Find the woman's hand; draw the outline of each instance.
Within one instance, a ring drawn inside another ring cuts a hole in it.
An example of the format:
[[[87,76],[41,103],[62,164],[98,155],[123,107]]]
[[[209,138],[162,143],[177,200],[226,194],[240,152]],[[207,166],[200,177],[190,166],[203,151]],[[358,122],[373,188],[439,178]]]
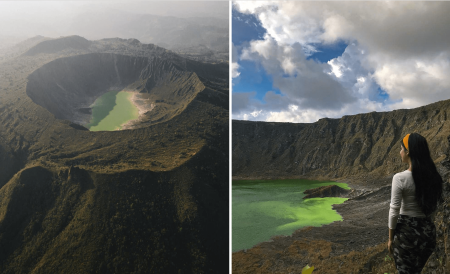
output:
[[[393,229],[389,228],[389,237],[388,246],[388,250],[391,255],[393,255],[393,250],[392,243],[394,238],[395,230],[396,229]]]
[[[392,242],[389,238],[388,245],[388,250],[391,255],[393,255],[393,251]]]

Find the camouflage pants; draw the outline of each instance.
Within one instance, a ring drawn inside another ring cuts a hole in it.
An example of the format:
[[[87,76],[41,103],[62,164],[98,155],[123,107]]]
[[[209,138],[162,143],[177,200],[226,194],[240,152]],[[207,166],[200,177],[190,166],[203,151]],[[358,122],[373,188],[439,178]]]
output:
[[[404,215],[400,215],[398,219],[396,229],[395,228],[394,240],[392,244],[393,248],[393,255],[397,269],[399,274],[419,274],[430,256],[434,250],[436,245],[436,229],[434,224],[430,218],[423,218],[411,217]]]

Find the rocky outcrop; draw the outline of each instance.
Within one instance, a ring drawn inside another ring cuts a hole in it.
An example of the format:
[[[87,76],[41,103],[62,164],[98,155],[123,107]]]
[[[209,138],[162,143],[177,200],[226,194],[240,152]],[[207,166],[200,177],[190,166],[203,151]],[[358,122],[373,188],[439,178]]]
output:
[[[335,185],[330,185],[328,186],[324,186],[312,189],[306,190],[303,193],[307,195],[302,199],[316,198],[333,197],[343,197],[350,192],[350,190],[344,189]]]

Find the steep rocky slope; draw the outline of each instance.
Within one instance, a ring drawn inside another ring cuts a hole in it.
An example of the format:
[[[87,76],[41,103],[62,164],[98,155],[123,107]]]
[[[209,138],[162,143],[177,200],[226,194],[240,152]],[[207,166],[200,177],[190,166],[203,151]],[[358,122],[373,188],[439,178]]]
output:
[[[397,110],[389,112],[361,114],[334,119],[325,118],[310,124],[275,123],[240,121],[233,121],[232,146],[233,154],[232,158],[233,176],[241,178],[248,177],[297,177],[301,176],[311,178],[317,177],[340,178],[360,176],[377,177],[388,176],[404,168],[399,158],[400,140],[406,133],[417,132],[427,138],[433,158],[437,161],[442,161],[449,146],[447,138],[450,134],[450,122],[447,118],[447,114],[450,110],[450,101],[442,101],[426,106],[409,110]]]
[[[226,65],[205,64],[185,59],[155,45],[144,45],[133,39],[110,39],[89,42],[88,48],[71,44],[72,40],[79,41],[81,37],[73,37],[62,42],[57,39],[20,48],[18,53],[0,64],[0,247],[0,273],[228,273],[228,69]],[[78,123],[89,114],[84,109],[91,99],[113,87],[134,89],[140,96],[155,103],[157,112],[151,111],[127,130],[108,132],[90,132]]]
[[[310,124],[274,123],[239,121],[232,121],[232,169],[233,178],[243,179],[250,178],[266,179],[273,178],[295,178],[324,179],[347,183],[353,190],[347,195],[351,198],[343,204],[333,206],[342,215],[343,221],[315,228],[306,228],[298,230],[288,237],[274,237],[271,241],[261,243],[250,249],[233,253],[233,273],[296,273],[307,264],[315,266],[315,273],[395,273],[395,267],[386,250],[388,235],[387,221],[389,208],[392,175],[407,168],[401,161],[399,154],[401,138],[408,133],[418,132],[427,138],[433,158],[445,182],[445,202],[441,204],[435,218],[438,238],[438,246],[422,273],[445,273],[450,265],[448,250],[449,242],[448,238],[450,190],[450,125],[446,115],[450,112],[450,99],[414,109],[346,116],[339,119],[323,119]]]

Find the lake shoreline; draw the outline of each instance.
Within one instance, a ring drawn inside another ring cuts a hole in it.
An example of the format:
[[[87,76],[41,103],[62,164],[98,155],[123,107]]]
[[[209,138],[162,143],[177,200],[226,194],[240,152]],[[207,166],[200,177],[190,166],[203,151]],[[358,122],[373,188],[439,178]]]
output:
[[[236,251],[232,251],[232,261],[233,273],[251,273],[259,271],[265,273],[262,269],[272,269],[283,273],[289,268],[307,264],[321,267],[325,259],[331,263],[336,261],[339,266],[340,260],[345,260],[342,256],[349,254],[360,254],[369,252],[373,256],[377,255],[380,250],[385,250],[388,234],[387,219],[389,211],[390,195],[391,186],[389,180],[383,180],[384,186],[376,189],[371,189],[366,187],[355,189],[349,195],[349,199],[343,203],[331,206],[342,217],[342,221],[337,221],[318,227],[305,227],[295,230],[290,236],[275,236],[266,242],[261,242],[250,248]],[[283,267],[276,265],[274,257],[289,263]],[[356,180],[347,185],[359,185]]]
[[[139,98],[140,94],[139,92],[133,91],[123,91],[132,94],[129,98],[130,102],[137,108],[138,113],[138,117],[135,119],[129,121],[121,125],[122,129],[123,130],[128,129],[132,129],[134,124],[138,121],[142,119],[143,115],[150,111],[154,109],[155,105],[154,103],[150,103],[150,105],[145,101],[149,101],[151,99],[147,99]]]
[[[132,92],[126,91],[110,91],[105,93],[100,97],[95,100],[91,107],[92,112],[90,122],[85,126],[91,131],[111,131],[122,130],[124,125],[139,118],[139,110],[131,99],[132,95]]]
[[[302,192],[322,186],[335,185],[344,188],[349,189],[348,184],[329,181],[306,180],[292,179],[290,180],[233,180],[232,185],[233,206],[232,207],[233,225],[232,229],[233,233],[232,253],[241,250],[251,248],[263,242],[270,241],[274,237],[287,237],[299,229],[310,226],[319,227],[334,222],[343,220],[342,215],[334,209],[334,205],[341,204],[345,202],[347,198],[336,197],[314,198],[303,200],[302,198],[307,195]],[[264,227],[262,230],[258,227]],[[235,231],[239,231],[237,235]]]

